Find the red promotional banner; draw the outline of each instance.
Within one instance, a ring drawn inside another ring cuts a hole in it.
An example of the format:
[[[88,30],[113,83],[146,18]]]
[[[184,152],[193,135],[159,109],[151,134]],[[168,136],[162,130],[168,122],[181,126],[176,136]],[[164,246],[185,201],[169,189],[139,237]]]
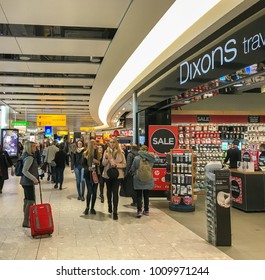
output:
[[[166,168],[155,168],[154,166],[153,170],[153,174],[154,182],[155,186],[153,190],[169,190],[169,183],[165,181]]]

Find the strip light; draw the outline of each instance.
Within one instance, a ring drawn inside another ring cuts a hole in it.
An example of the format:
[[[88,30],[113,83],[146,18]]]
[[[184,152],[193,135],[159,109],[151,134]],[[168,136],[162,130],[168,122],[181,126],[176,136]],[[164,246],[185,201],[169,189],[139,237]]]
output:
[[[118,73],[106,91],[99,106],[98,114],[102,122],[107,126],[107,117],[111,107],[116,101],[122,93],[139,74],[145,69],[167,48],[182,34],[205,14],[222,0],[176,0],[174,3],[149,33],[146,37],[127,61]]]

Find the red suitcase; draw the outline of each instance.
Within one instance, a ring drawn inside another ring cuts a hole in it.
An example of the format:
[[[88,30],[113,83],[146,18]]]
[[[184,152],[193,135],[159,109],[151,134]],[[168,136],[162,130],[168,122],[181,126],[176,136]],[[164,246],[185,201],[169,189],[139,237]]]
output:
[[[40,196],[41,204],[36,204],[31,206],[30,209],[30,221],[31,233],[32,237],[38,236],[41,235],[50,235],[54,232],[54,228],[51,205],[48,203],[42,203],[42,197],[41,186],[39,183],[40,191]]]

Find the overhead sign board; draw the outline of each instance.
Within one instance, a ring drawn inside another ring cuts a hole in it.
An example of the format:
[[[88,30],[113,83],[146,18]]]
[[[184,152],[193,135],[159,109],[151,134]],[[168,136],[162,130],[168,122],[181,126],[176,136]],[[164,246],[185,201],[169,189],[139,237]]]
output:
[[[29,124],[29,122],[25,121],[12,121],[12,125],[15,126],[28,126]]]
[[[94,131],[94,127],[80,127],[80,131]]]
[[[66,115],[48,115],[39,114],[36,118],[36,122],[37,126],[66,126]]]
[[[57,131],[57,135],[60,136],[68,135],[68,131],[66,131],[60,130],[62,131]]]

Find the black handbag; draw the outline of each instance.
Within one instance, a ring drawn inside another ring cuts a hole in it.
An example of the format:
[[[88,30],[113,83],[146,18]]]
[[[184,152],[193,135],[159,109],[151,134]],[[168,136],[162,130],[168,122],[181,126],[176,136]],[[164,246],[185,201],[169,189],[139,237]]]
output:
[[[110,179],[114,180],[118,178],[119,174],[119,172],[117,168],[113,167],[112,167],[107,170],[107,174],[109,178]]]

